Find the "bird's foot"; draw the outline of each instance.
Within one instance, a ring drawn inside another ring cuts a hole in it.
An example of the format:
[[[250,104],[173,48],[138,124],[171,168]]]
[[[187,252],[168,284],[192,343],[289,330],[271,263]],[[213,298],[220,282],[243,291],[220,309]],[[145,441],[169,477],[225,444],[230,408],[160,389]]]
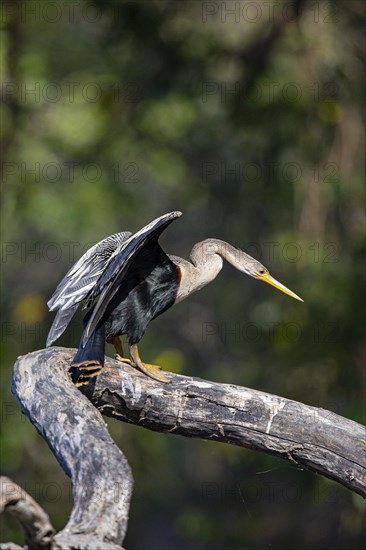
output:
[[[131,364],[131,360],[132,359],[123,357],[118,353],[114,355],[114,359],[120,362]]]
[[[132,344],[130,347],[130,353],[131,359],[130,364],[145,374],[149,377],[160,382],[168,383],[172,382],[161,372],[161,367],[153,364],[143,363],[140,357],[138,350],[137,344]]]
[[[136,364],[129,358],[125,358],[120,356],[119,354],[115,354],[114,357],[117,361],[127,363],[136,368],[151,378],[152,378],[161,382],[170,383],[170,382],[161,372],[161,367],[157,365],[149,364],[141,362]]]
[[[132,366],[133,366],[145,374],[149,377],[158,381],[166,383],[170,383],[171,382],[161,371],[161,367],[157,365],[150,364],[141,362],[142,363],[136,364],[135,364],[131,362]]]
[[[86,361],[82,363],[76,363],[72,364],[69,370],[71,373],[72,380],[77,388],[78,387],[89,384],[91,380],[102,372],[103,365],[99,362],[94,360],[95,361]]]
[[[142,361],[136,364],[130,359],[125,358],[127,357],[121,357],[117,352],[114,357],[114,358],[122,363],[129,363],[133,367],[139,370],[151,378],[160,382],[165,382],[169,383],[170,381],[164,375],[161,371],[161,367],[158,365],[152,365],[149,363],[143,363]]]

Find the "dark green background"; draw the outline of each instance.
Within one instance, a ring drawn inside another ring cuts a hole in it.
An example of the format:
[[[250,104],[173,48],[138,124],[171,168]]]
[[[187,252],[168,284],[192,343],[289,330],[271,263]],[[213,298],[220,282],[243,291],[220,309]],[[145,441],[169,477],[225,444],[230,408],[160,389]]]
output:
[[[166,313],[149,327],[140,348],[144,360],[161,363],[165,369],[218,381],[244,385],[328,409],[362,423],[365,399],[363,323],[364,317],[364,111],[365,4],[361,1],[233,2],[171,1],[4,2],[1,11],[2,145],[2,368],[2,470],[41,502],[58,530],[64,526],[71,508],[70,483],[37,431],[20,413],[10,391],[11,368],[17,356],[43,347],[53,316],[47,313],[46,302],[61,277],[87,246],[121,229],[134,231],[165,212],[180,209],[185,215],[172,225],[161,240],[167,251],[187,258],[194,242],[213,236],[243,248],[268,266],[272,274],[302,297],[304,305],[226,266],[216,282]],[[126,544],[128,549],[157,550],[281,549],[285,547],[325,549],[359,548],[365,534],[365,501],[335,483],[300,469],[294,464],[240,448],[165,435],[110,421],[111,433],[128,458],[136,480]],[[1,518],[2,540],[22,541],[19,525],[7,516]],[[76,347],[81,328],[81,314],[58,343]]]

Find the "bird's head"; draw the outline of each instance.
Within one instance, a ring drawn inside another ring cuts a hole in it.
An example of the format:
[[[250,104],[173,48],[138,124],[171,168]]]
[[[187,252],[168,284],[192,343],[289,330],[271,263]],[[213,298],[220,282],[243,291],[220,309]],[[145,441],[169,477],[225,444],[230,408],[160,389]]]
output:
[[[281,283],[271,276],[267,268],[258,261],[247,254],[241,251],[241,258],[236,267],[241,271],[255,278],[265,282],[273,286],[279,290],[299,301],[303,301],[300,297],[286,287]]]
[[[193,248],[191,254],[191,260],[195,267],[200,266],[201,270],[206,273],[209,269],[210,264],[212,268],[212,262],[216,257],[215,270],[211,269],[211,277],[206,277],[205,284],[216,277],[217,273],[222,269],[222,261],[217,263],[217,257],[219,256],[227,261],[237,269],[242,272],[252,277],[268,283],[296,300],[303,301],[302,299],[270,275],[268,269],[257,260],[241,250],[222,240],[210,238],[196,244]]]

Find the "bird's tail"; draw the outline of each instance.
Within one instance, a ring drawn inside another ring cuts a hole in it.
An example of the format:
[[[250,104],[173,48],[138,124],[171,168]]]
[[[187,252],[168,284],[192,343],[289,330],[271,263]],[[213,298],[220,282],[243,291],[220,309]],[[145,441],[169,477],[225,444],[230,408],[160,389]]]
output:
[[[96,328],[86,343],[84,347],[82,346],[83,336],[82,336],[77,353],[73,359],[70,370],[71,372],[73,382],[78,386],[88,384],[91,378],[94,377],[100,373],[104,365],[105,347],[105,326],[102,324]]]

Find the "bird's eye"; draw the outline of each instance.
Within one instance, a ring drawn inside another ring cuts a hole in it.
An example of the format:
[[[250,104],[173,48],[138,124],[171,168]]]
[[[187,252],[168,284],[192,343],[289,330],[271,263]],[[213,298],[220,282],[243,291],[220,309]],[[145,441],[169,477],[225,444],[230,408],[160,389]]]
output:
[[[265,270],[264,269],[260,269],[259,272],[260,275],[264,275],[265,274]]]

